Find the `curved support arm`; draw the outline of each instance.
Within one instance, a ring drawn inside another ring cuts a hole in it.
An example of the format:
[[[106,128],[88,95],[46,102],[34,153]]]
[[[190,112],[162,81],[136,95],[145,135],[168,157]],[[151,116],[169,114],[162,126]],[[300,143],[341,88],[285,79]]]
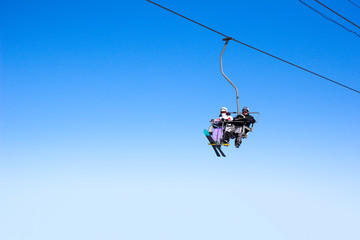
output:
[[[240,114],[239,105],[239,97],[238,90],[237,88],[231,80],[224,74],[223,69],[222,59],[224,52],[229,40],[233,40],[233,38],[229,37],[222,40],[226,41],[224,45],[223,49],[221,53],[220,60],[220,67],[222,75],[226,78],[229,83],[234,87],[236,91],[237,105],[237,114]]]
[[[258,116],[256,120],[256,124],[258,122],[260,115],[260,113],[258,112],[249,112],[249,114],[257,114]],[[254,123],[253,123],[251,127],[250,132],[252,132],[253,131]]]

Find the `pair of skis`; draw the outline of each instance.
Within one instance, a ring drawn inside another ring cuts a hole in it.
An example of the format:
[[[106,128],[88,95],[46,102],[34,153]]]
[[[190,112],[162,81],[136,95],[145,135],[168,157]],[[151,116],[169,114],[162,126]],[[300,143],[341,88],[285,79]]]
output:
[[[221,147],[221,145],[217,144],[216,143],[213,139],[208,131],[209,130],[204,129],[203,132],[208,140],[209,140],[210,144],[212,147],[218,158],[219,157],[221,156],[226,157],[226,155],[222,152]]]

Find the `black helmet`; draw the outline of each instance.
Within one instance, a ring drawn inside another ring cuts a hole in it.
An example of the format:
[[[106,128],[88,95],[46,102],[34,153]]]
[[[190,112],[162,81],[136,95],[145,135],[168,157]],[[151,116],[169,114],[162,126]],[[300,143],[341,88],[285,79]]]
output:
[[[243,107],[242,112],[244,113],[245,112],[249,112],[249,108],[247,107]]]

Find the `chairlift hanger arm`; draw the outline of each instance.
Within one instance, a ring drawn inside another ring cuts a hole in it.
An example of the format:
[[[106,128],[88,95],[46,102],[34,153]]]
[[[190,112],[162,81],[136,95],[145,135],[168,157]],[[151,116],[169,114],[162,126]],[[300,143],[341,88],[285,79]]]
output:
[[[234,84],[225,74],[223,71],[223,69],[222,58],[227,45],[230,39],[231,40],[235,40],[231,37],[228,37],[223,39],[223,41],[225,41],[225,43],[222,51],[220,57],[220,66],[221,72],[222,74],[229,83],[235,88],[236,92],[237,110],[237,114],[240,114],[239,103],[239,96],[237,87]]]

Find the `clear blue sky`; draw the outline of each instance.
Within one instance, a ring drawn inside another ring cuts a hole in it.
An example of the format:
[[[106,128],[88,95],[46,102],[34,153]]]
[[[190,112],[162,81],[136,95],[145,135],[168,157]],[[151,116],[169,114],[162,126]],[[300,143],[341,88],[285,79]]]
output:
[[[261,111],[261,118],[254,131],[238,150],[231,146],[224,150],[229,157],[220,159],[215,156],[202,133],[223,106],[236,111],[235,91],[220,74],[219,58],[223,45],[222,37],[163,10],[143,0],[129,1],[2,1],[0,9],[1,33],[1,81],[0,240],[90,240],[105,239],[110,240],[227,239],[278,240],[359,239],[360,203],[360,95],[231,41],[224,56],[224,70],[239,88],[241,106],[246,105],[253,111]],[[158,3],[244,42],[360,90],[360,38],[318,15],[297,1],[170,1],[159,0]],[[360,25],[360,9],[348,1],[322,0],[328,6]],[[327,11],[314,1],[305,1],[355,31],[360,30]]]

